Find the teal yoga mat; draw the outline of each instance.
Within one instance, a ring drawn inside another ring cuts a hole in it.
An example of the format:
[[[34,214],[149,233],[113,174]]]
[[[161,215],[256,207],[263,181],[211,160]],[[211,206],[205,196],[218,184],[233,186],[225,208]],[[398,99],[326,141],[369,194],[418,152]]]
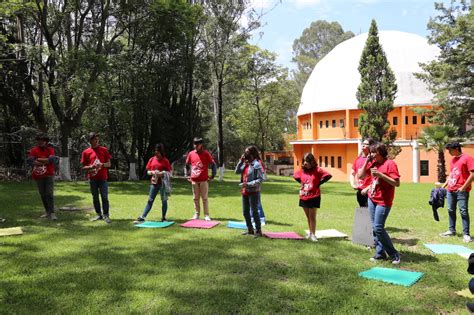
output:
[[[165,228],[170,226],[174,224],[174,222],[173,221],[157,222],[152,221],[148,221],[143,223],[135,225],[136,227],[147,228]]]
[[[377,267],[359,273],[359,276],[363,277],[368,279],[377,280],[389,283],[409,287],[419,280],[423,276],[423,272],[415,272],[396,269],[385,268]]]
[[[451,254],[466,253],[470,253],[474,252],[474,250],[471,249],[464,246],[459,245],[441,244],[424,244],[425,246],[426,247],[430,249],[433,253],[438,254]]]
[[[245,222],[229,221],[228,222],[227,228],[228,226],[228,228],[243,229],[247,229],[246,223]]]

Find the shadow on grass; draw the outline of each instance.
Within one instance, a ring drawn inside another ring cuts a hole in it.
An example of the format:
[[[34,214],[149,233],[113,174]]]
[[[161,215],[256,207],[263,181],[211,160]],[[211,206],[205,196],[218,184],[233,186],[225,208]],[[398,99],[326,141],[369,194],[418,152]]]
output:
[[[405,228],[391,227],[386,227],[386,231],[391,233],[398,232],[410,232],[410,230]]]
[[[399,238],[392,238],[392,242],[404,245],[410,246],[414,246],[418,244],[419,240],[418,238],[407,239]]]

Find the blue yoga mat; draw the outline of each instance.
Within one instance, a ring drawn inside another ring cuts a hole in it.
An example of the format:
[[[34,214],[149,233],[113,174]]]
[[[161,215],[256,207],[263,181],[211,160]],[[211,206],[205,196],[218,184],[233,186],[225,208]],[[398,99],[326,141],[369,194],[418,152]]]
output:
[[[173,221],[157,222],[152,221],[148,221],[143,223],[135,225],[136,227],[147,228],[165,228],[170,226],[174,224],[174,222]]]
[[[227,228],[228,226],[228,228],[243,229],[247,229],[246,223],[245,222],[229,221],[228,222]]]
[[[415,272],[396,269],[385,268],[377,267],[359,273],[359,276],[369,279],[376,280],[398,285],[409,287],[419,280],[423,276],[423,272]]]
[[[474,250],[471,249],[464,246],[459,245],[441,244],[423,244],[429,249],[436,254],[451,254],[466,253],[470,253],[474,252]]]

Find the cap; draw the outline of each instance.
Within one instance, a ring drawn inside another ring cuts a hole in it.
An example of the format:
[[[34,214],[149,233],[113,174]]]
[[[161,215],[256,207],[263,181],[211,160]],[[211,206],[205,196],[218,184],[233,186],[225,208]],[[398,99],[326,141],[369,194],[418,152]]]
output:
[[[449,143],[444,147],[447,149],[459,149],[461,148],[461,144],[459,142],[455,141]]]
[[[89,135],[89,140],[91,140],[96,137],[99,136],[96,132],[90,132]]]
[[[195,137],[193,140],[194,145],[195,144],[199,144],[203,143],[203,139],[199,137]]]

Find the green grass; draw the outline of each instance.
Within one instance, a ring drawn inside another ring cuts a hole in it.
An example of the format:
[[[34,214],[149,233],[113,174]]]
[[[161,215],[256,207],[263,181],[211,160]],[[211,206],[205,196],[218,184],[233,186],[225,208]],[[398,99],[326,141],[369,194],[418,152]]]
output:
[[[240,195],[235,175],[227,175],[225,182],[212,182],[210,186],[210,215],[222,223],[211,230],[185,229],[176,224],[167,229],[138,229],[131,223],[142,211],[147,199],[148,182],[110,183],[111,225],[100,222],[90,222],[93,212],[59,213],[60,220],[55,222],[39,219],[42,206],[34,183],[0,183],[0,216],[8,219],[1,227],[23,226],[25,235],[0,238],[0,313],[66,313],[287,313],[464,313],[466,299],[457,296],[454,292],[466,288],[471,276],[466,273],[467,261],[456,255],[433,255],[422,243],[450,243],[464,245],[460,236],[445,240],[437,235],[447,229],[447,210],[440,209],[441,222],[434,222],[427,200],[432,185],[420,184],[403,184],[397,189],[395,202],[387,223],[389,232],[402,255],[401,269],[425,272],[424,278],[409,288],[359,278],[357,273],[375,266],[368,260],[374,252],[345,240],[322,240],[318,242],[260,239],[241,236],[239,230],[225,228],[228,220],[242,220]],[[307,226],[303,211],[298,206],[298,184],[289,178],[271,177],[263,186],[262,200],[269,224],[263,228],[268,231],[295,231],[303,235]],[[356,198],[348,183],[329,182],[322,187],[322,205],[318,215],[317,229],[334,228],[351,235]],[[181,179],[174,179],[174,192],[169,201],[169,218],[181,223],[193,215],[193,204],[190,184]],[[91,208],[92,203],[87,182],[74,183],[56,183],[56,206],[72,205]],[[161,213],[158,200],[148,219],[157,220]],[[389,261],[377,265],[391,268]]]

